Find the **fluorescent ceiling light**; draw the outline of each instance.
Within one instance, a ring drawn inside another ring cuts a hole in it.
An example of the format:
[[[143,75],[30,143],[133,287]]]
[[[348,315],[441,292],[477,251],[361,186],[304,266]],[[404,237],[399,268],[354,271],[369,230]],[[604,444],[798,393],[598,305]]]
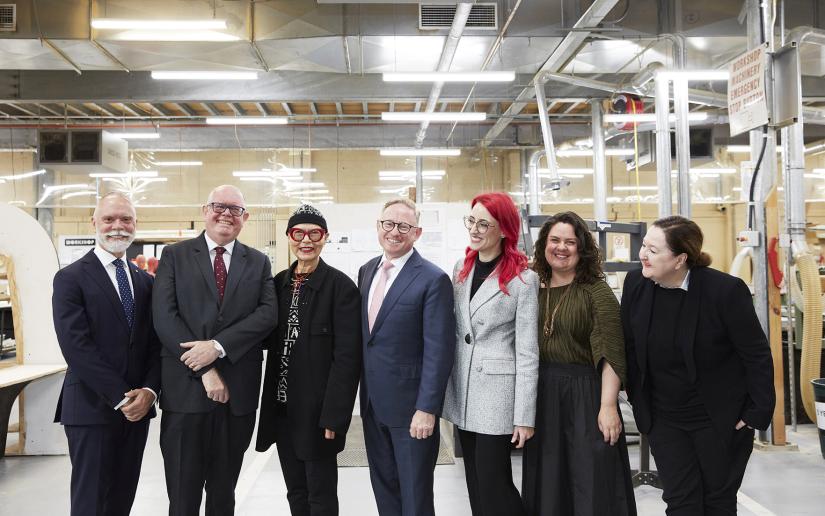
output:
[[[642,113],[640,114],[608,114],[604,115],[604,121],[608,123],[629,123],[656,122],[656,113]],[[688,113],[688,121],[703,121],[708,119],[708,113],[702,112],[697,112],[693,113]],[[676,121],[676,115],[670,114],[668,119],[671,123]]]
[[[461,149],[457,148],[389,148],[385,149],[380,149],[380,156],[459,156],[461,153]]]
[[[293,191],[304,190],[314,188],[320,188],[328,186],[323,182],[297,182],[285,180],[283,182],[285,192],[286,191]]]
[[[217,30],[227,29],[227,24],[226,20],[218,19],[196,20],[145,20],[123,19],[99,18],[91,20],[91,28],[100,29],[129,30],[174,31],[184,31]]]
[[[204,162],[200,161],[161,161],[153,164],[160,167],[166,167],[187,166],[202,166]]]
[[[301,179],[301,173],[296,171],[289,171],[285,172],[266,170],[260,170],[258,171],[234,171],[232,176],[240,178],[256,178],[281,179],[285,181],[285,182],[291,179]]]
[[[562,150],[556,150],[556,157],[587,157],[595,155],[592,149],[564,149]],[[605,156],[634,156],[634,149],[612,148],[605,150]]]
[[[215,31],[180,31],[158,30],[131,30],[118,33],[117,40],[122,41],[190,41],[194,42],[203,41],[238,41],[242,38],[234,35]]]
[[[315,168],[298,168],[286,167],[283,167],[276,169],[275,173],[281,173],[279,172],[288,173],[292,172],[297,173],[313,173],[318,170]]]
[[[46,186],[43,193],[41,197],[35,204],[38,205],[42,203],[51,195],[56,192],[65,190],[78,189],[88,189],[90,185],[83,183],[85,184],[74,184],[62,185]]]
[[[18,180],[36,176],[44,174],[46,171],[44,168],[39,170],[33,171],[20,174],[0,176],[0,179],[13,181],[14,180]]]
[[[93,190],[88,190],[90,191],[85,191],[73,192],[67,193],[61,196],[62,201],[63,200],[75,197],[84,196],[95,195],[98,193],[97,192]]]
[[[88,177],[95,178],[111,178],[118,179],[141,178],[154,178],[158,176],[158,171],[137,171],[122,173],[90,173]]]
[[[728,70],[679,70],[677,71],[661,71],[657,73],[657,76],[664,78],[666,80],[677,80],[682,79],[690,81],[714,81],[729,80],[730,74]]]
[[[400,188],[388,189],[379,189],[379,193],[384,194],[404,195],[404,193],[411,187],[405,186],[404,186]]]
[[[401,180],[403,181],[414,180],[416,175],[416,171],[379,171],[379,181],[396,181]],[[430,179],[441,180],[447,173],[443,170],[427,170],[422,172],[422,177],[425,179]]]
[[[130,132],[126,133],[111,133],[111,135],[117,138],[124,139],[159,139],[160,137],[159,132]]]
[[[634,192],[638,190],[639,191],[658,191],[659,187],[655,186],[649,186],[640,186],[639,187],[633,186],[614,186],[611,188],[615,191],[630,191]]]
[[[242,116],[238,117],[228,116],[226,117],[207,117],[205,122],[209,125],[283,125],[288,123],[288,117],[252,116]]]
[[[151,71],[151,77],[156,80],[256,80],[258,77],[257,72],[251,71]]]
[[[515,80],[515,71],[483,71],[481,72],[383,72],[383,80],[386,82],[511,82]]]
[[[384,112],[380,115],[383,121],[427,122],[460,122],[483,121],[486,119],[486,112],[390,112]]]
[[[558,173],[565,176],[574,175],[593,175],[594,172],[593,169],[581,168],[559,168]],[[544,168],[539,168],[538,171],[539,175],[546,177],[550,176],[550,169]]]

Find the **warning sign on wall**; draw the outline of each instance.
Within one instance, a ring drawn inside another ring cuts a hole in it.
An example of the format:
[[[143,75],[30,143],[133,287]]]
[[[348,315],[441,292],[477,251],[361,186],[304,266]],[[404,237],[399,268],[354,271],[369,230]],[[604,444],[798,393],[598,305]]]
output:
[[[759,127],[768,123],[768,114],[765,90],[766,45],[762,45],[749,51],[733,60],[728,66],[730,74],[728,86],[728,105],[730,132],[731,136]]]

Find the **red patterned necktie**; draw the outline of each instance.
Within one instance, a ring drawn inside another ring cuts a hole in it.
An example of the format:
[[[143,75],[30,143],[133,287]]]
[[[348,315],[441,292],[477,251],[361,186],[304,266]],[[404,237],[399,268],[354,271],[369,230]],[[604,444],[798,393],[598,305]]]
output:
[[[214,272],[219,300],[219,302],[222,302],[224,295],[226,283],[227,272],[223,257],[224,252],[226,251],[224,247],[216,247],[215,250],[216,253],[214,261]]]

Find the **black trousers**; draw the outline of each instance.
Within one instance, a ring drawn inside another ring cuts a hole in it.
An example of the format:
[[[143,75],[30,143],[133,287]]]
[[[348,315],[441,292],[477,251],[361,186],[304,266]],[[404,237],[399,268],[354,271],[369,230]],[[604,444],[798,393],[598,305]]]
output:
[[[125,420],[121,422],[105,425],[65,425],[64,430],[67,437],[72,468],[71,479],[71,516],[128,516],[133,503],[138,482],[149,426],[149,420],[132,423]]]
[[[710,516],[733,515],[737,514],[737,493],[743,479],[746,466],[752,451],[754,431],[746,427],[735,432],[730,447],[726,446],[712,427],[710,421],[679,425],[661,418],[655,418],[648,437],[663,489],[662,499],[667,503],[666,515],[671,516]]]
[[[296,454],[290,433],[289,421],[284,417],[278,417],[276,427],[276,445],[283,475],[287,490],[287,496],[292,516],[337,516],[339,512],[337,493],[338,470],[336,456],[322,457],[315,460],[300,460]]]
[[[198,516],[204,487],[206,491],[205,515],[210,516],[226,516],[234,514],[234,491],[241,469],[244,452],[248,448],[254,428],[255,412],[241,416],[232,416],[227,405],[223,404],[208,413],[187,414],[164,411],[162,415],[160,442],[164,463],[170,516]]]
[[[520,516],[525,514],[520,495],[513,482],[511,465],[512,435],[488,435],[458,429],[459,438],[464,455],[465,477],[473,516]]]

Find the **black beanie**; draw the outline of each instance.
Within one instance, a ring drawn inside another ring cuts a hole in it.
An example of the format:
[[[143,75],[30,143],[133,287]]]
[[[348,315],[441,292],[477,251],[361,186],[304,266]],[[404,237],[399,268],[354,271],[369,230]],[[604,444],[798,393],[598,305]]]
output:
[[[321,212],[314,207],[308,204],[303,204],[294,211],[288,221],[287,231],[299,224],[314,224],[320,226],[325,231],[327,231],[327,226],[326,221]]]

